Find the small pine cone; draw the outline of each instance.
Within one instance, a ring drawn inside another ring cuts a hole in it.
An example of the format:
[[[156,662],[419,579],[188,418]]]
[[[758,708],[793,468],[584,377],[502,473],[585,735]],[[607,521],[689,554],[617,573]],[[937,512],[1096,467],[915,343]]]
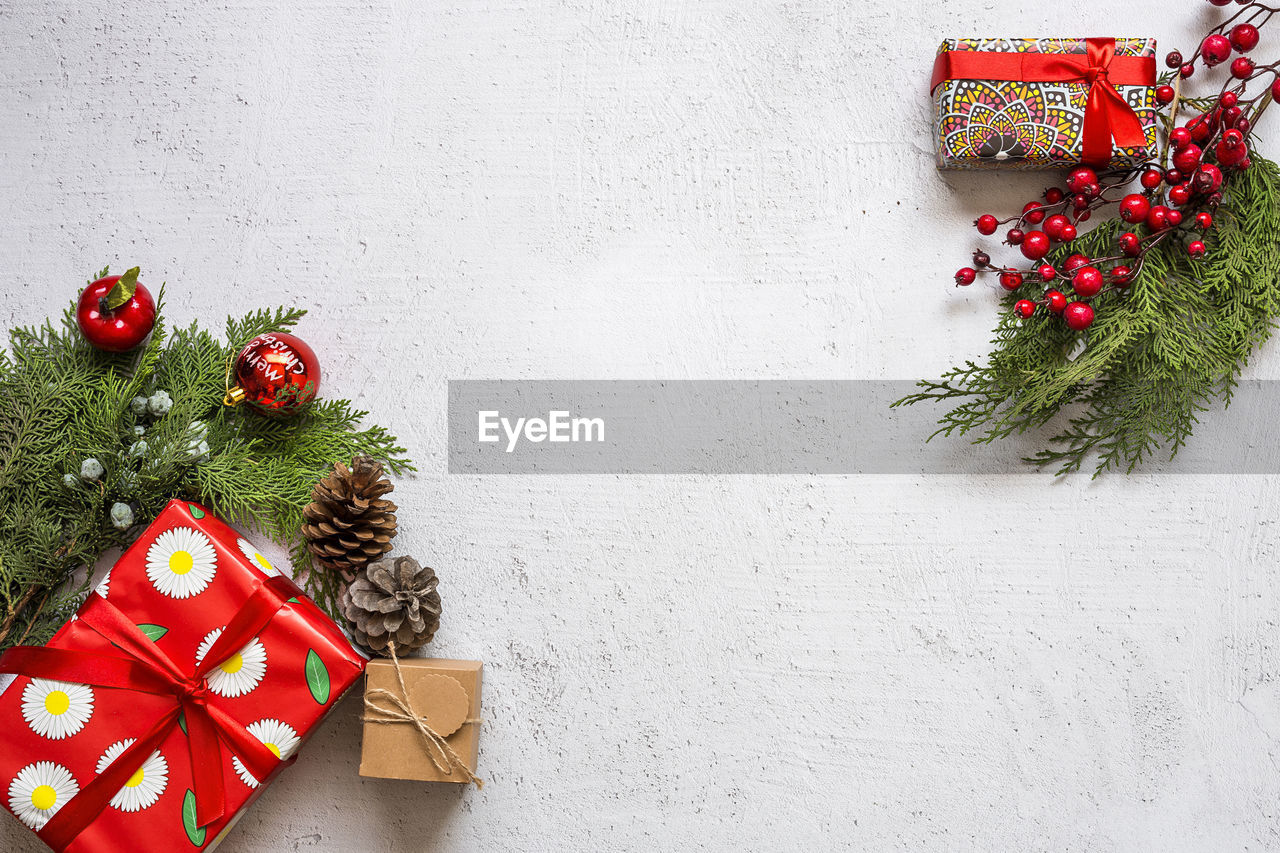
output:
[[[380,463],[367,456],[357,456],[350,467],[338,462],[330,475],[318,482],[313,489],[311,502],[304,509],[303,537],[317,564],[328,570],[348,575],[359,571],[372,561],[380,558],[391,549],[391,540],[397,533],[396,503],[382,497],[393,490],[393,484],[385,477]]]
[[[433,568],[421,566],[413,557],[403,556],[371,563],[345,590],[341,602],[342,611],[359,643],[380,654],[385,654],[390,641],[394,641],[397,654],[414,650],[430,642],[439,626],[441,607],[437,576]]]

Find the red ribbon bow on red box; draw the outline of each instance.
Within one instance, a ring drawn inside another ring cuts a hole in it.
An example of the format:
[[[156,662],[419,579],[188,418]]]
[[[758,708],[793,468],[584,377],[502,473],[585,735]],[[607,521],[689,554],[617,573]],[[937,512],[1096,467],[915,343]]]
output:
[[[1147,143],[1144,128],[1135,111],[1125,100],[1116,87],[1120,85],[1153,86],[1157,77],[1154,56],[1115,56],[1115,38],[1092,38],[1086,40],[1087,54],[986,51],[944,51],[936,58],[930,91],[947,80],[983,80],[1046,83],[1084,83],[1089,86],[1082,135],[1082,161],[1093,166],[1105,166],[1110,162],[1113,150],[1112,141],[1124,148],[1144,148]]]
[[[193,672],[188,675],[118,609],[101,597],[93,608],[83,609],[80,620],[120,649],[121,655],[46,647],[13,647],[0,656],[1,672],[174,697],[176,703],[104,771],[65,804],[37,834],[51,847],[61,850],[71,843],[95,818],[184,717],[189,741],[198,825],[205,826],[223,816],[226,807],[221,750],[224,744],[257,779],[265,779],[280,763],[280,759],[239,722],[210,701],[204,677],[246,645],[265,627],[288,599],[299,594],[297,587],[283,576],[274,576],[259,584]]]

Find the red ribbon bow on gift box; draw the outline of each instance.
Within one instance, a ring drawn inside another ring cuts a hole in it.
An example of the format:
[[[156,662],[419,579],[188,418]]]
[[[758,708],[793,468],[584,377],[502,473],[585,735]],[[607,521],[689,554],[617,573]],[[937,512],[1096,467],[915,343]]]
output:
[[[1043,83],[1086,83],[1089,87],[1082,133],[1082,161],[1093,166],[1107,166],[1112,156],[1112,141],[1124,148],[1144,148],[1147,144],[1144,128],[1136,113],[1116,88],[1120,85],[1153,86],[1157,71],[1153,56],[1115,56],[1115,38],[1092,38],[1086,40],[1087,54],[1061,54],[991,51],[943,51],[936,59],[930,91],[946,80],[983,80]]]
[[[257,779],[265,779],[282,761],[227,712],[211,702],[204,677],[254,639],[289,598],[300,594],[295,584],[279,575],[260,583],[193,672],[188,675],[116,607],[101,597],[80,613],[79,620],[115,645],[121,654],[41,647],[13,647],[0,656],[0,672],[30,676],[173,697],[176,703],[105,770],[62,807],[37,834],[51,847],[60,851],[70,844],[95,818],[184,717],[188,735],[198,826],[205,826],[225,815],[224,763],[220,752],[224,744]]]

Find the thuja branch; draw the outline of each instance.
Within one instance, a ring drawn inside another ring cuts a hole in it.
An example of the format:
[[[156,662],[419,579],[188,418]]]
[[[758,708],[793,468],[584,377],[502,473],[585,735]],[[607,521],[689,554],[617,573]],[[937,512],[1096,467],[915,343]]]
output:
[[[70,310],[60,324],[11,330],[9,352],[0,352],[0,649],[19,641],[42,642],[71,615],[85,590],[88,570],[107,549],[126,547],[171,497],[186,497],[207,504],[223,516],[290,546],[297,542],[302,509],[316,480],[336,461],[348,461],[359,452],[380,459],[397,472],[412,468],[395,438],[380,426],[360,426],[366,415],[343,400],[321,400],[296,418],[274,421],[245,410],[222,406],[227,362],[246,340],[264,332],[287,330],[301,318],[302,311],[279,309],[228,320],[225,342],[196,325],[170,332],[159,318],[148,344],[135,354],[117,355],[96,350],[85,341]],[[304,583],[321,604],[333,608],[333,589],[301,567]]]
[[[1133,168],[1102,170],[1080,167],[1011,216],[982,215],[974,222],[980,234],[990,237],[1003,229],[1003,244],[1017,248],[1025,263],[999,263],[981,248],[955,276],[955,284],[968,287],[983,277],[994,277],[1005,293],[1005,306],[988,364],[968,362],[894,405],[942,401],[952,404],[934,435],[963,435],[977,442],[990,442],[1056,422],[1068,404],[1074,412],[1030,462],[1070,473],[1094,458],[1096,473],[1109,469],[1131,470],[1161,450],[1174,455],[1189,438],[1199,413],[1228,398],[1252,349],[1268,338],[1280,312],[1280,168],[1253,153],[1254,127],[1271,102],[1280,96],[1280,62],[1259,63],[1249,55],[1260,42],[1260,30],[1280,9],[1261,3],[1247,3],[1207,34],[1189,60],[1176,50],[1165,58],[1170,71],[1154,90],[1154,101],[1166,113],[1161,157]],[[1179,83],[1221,65],[1229,75],[1212,97],[1184,98]],[[1095,217],[1113,217],[1084,234],[1080,227]]]

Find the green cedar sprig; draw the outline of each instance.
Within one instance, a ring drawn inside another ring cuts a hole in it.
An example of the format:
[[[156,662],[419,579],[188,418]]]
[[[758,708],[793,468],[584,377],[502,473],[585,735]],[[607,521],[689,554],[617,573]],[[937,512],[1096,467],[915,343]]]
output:
[[[1016,297],[1006,297],[989,361],[983,366],[970,361],[935,380],[920,381],[920,391],[896,402],[894,406],[942,400],[955,406],[940,419],[936,435],[969,435],[975,443],[987,443],[1057,424],[1047,446],[1025,461],[1055,468],[1059,474],[1076,471],[1092,458],[1095,476],[1109,469],[1131,471],[1158,452],[1174,457],[1190,435],[1200,415],[1222,401],[1226,405],[1251,352],[1270,337],[1280,311],[1280,167],[1256,155],[1251,168],[1227,181],[1213,229],[1204,237],[1209,252],[1201,262],[1189,259],[1183,240],[1166,239],[1148,251],[1140,273],[1128,290],[1105,293],[1093,301],[1098,320],[1085,332],[1073,332],[1059,318],[1042,311],[1024,321],[1011,310]],[[1123,223],[1112,219],[1055,252],[1048,260],[1060,268],[1067,253],[1079,252],[1090,257],[1113,254]]]
[[[296,574],[321,606],[336,614],[337,581],[313,570],[298,535],[312,485],[335,463],[362,453],[378,458],[394,473],[414,470],[394,436],[380,426],[361,426],[367,414],[344,400],[320,399],[299,415],[283,419],[264,418],[247,406],[232,409],[222,405],[227,367],[242,345],[258,334],[292,328],[305,312],[282,308],[228,320],[223,341],[196,324],[169,332],[164,322],[160,292],[156,327],[144,348],[129,354],[104,353],[87,344],[76,325],[73,305],[56,325],[12,329],[9,353],[0,352],[0,646],[43,642],[71,615],[87,588],[88,569],[107,551],[125,547],[173,496],[203,502],[221,517],[290,546]],[[134,401],[164,391],[173,399],[168,411],[135,413]],[[122,531],[112,523],[111,507],[121,504],[130,508],[135,523]],[[104,470],[98,479],[80,476],[86,459],[98,460]]]

